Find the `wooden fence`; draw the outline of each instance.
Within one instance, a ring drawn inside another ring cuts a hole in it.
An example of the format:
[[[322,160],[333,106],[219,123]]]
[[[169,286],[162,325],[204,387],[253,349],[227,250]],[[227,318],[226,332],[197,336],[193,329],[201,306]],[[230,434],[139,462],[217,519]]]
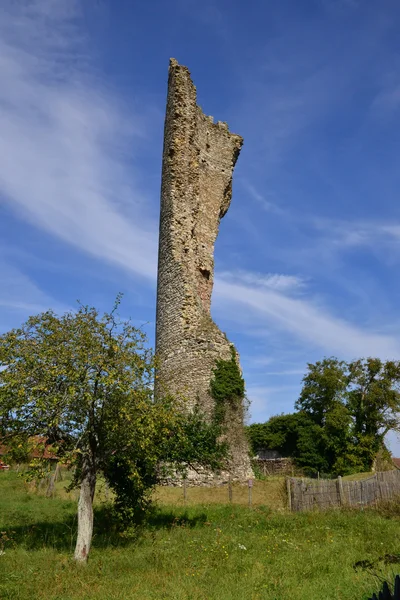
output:
[[[400,469],[391,471],[379,472],[369,478],[355,481],[344,480],[340,477],[335,480],[318,480],[289,477],[287,479],[288,503],[290,510],[294,512],[312,510],[316,508],[323,509],[345,506],[363,506],[373,504],[382,500],[389,500],[400,495]]]
[[[291,458],[253,458],[252,463],[264,476],[279,475],[294,475],[294,464]]]

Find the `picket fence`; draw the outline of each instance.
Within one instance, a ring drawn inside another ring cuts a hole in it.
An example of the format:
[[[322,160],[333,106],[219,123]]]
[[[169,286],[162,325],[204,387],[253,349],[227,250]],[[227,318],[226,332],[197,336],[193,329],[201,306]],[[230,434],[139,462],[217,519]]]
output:
[[[286,479],[287,483],[288,501],[289,509],[294,512],[312,510],[316,508],[323,509],[345,506],[361,506],[370,505],[383,500],[389,500],[400,495],[400,470],[378,472],[366,479],[354,481],[343,480],[340,476],[334,480],[319,480],[289,477]]]

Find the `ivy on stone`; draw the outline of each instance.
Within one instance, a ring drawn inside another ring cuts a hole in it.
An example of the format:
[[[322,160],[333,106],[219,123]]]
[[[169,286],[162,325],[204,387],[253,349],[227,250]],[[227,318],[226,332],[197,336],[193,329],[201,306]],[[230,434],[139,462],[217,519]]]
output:
[[[213,377],[210,383],[210,391],[211,395],[215,401],[214,416],[214,421],[220,425],[225,419],[227,405],[228,407],[235,408],[241,407],[245,396],[245,383],[243,378],[237,361],[235,348],[231,344],[231,358],[228,360],[218,359],[213,370]]]

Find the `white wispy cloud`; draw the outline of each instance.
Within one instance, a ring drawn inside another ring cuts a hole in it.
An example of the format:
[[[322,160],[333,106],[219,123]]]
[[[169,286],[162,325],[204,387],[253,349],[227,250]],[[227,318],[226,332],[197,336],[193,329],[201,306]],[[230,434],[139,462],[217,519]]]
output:
[[[31,314],[45,311],[51,308],[64,312],[68,307],[56,301],[49,295],[40,289],[38,285],[27,275],[16,267],[2,260],[0,262],[0,277],[1,281],[0,292],[0,303],[1,313],[4,318],[9,318],[10,313],[18,313],[18,318],[23,318]]]
[[[245,179],[240,177],[239,182],[246,191],[257,203],[263,210],[269,213],[274,213],[280,215],[285,214],[285,210],[276,203],[269,198],[267,198],[256,189],[253,184],[252,184]]]
[[[273,273],[267,273],[265,274],[239,270],[232,272],[223,272],[218,275],[221,280],[234,281],[239,281],[246,284],[281,291],[295,291],[303,289],[306,284],[306,280],[298,276]]]
[[[120,103],[107,88],[100,83],[85,52],[85,43],[79,26],[79,4],[73,0],[27,0],[17,3],[6,0],[0,4],[0,128],[0,201],[7,204],[23,219],[68,243],[95,257],[152,279],[156,273],[156,227],[146,214],[144,197],[135,182],[132,160],[135,145],[144,133],[139,117]]]
[[[381,225],[379,228],[378,232],[384,235],[387,235],[391,237],[396,241],[400,241],[400,224],[389,224],[385,225]]]
[[[226,278],[216,280],[214,297],[217,307],[236,306],[242,306],[241,311],[237,311],[237,319],[243,320],[243,314],[247,313],[251,315],[253,323],[257,322],[260,330],[268,326],[286,331],[306,343],[311,347],[320,348],[329,354],[335,353],[340,356],[350,358],[369,355],[391,358],[400,356],[400,343],[395,335],[382,334],[347,321],[330,313],[327,309],[310,299],[292,297],[287,293],[248,283],[246,279],[240,281],[236,275],[231,281]]]
[[[370,248],[377,252],[381,250],[386,250],[389,245],[393,248],[397,245],[400,240],[400,224],[395,221],[349,221],[315,218],[311,218],[310,223],[320,237],[327,250],[345,251],[349,248],[358,247]],[[318,243],[318,236],[313,242]]]

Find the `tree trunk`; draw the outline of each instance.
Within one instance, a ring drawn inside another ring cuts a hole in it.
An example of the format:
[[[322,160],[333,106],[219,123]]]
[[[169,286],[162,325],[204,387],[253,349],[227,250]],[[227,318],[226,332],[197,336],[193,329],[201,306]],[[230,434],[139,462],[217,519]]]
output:
[[[59,472],[59,463],[57,463],[55,470],[50,476],[48,488],[46,493],[47,497],[53,497],[55,488],[55,484],[57,480]]]
[[[74,557],[77,562],[83,563],[87,562],[91,544],[93,531],[93,501],[96,483],[96,471],[93,457],[89,455],[84,455],[82,466],[82,474],[78,507],[78,533]]]

